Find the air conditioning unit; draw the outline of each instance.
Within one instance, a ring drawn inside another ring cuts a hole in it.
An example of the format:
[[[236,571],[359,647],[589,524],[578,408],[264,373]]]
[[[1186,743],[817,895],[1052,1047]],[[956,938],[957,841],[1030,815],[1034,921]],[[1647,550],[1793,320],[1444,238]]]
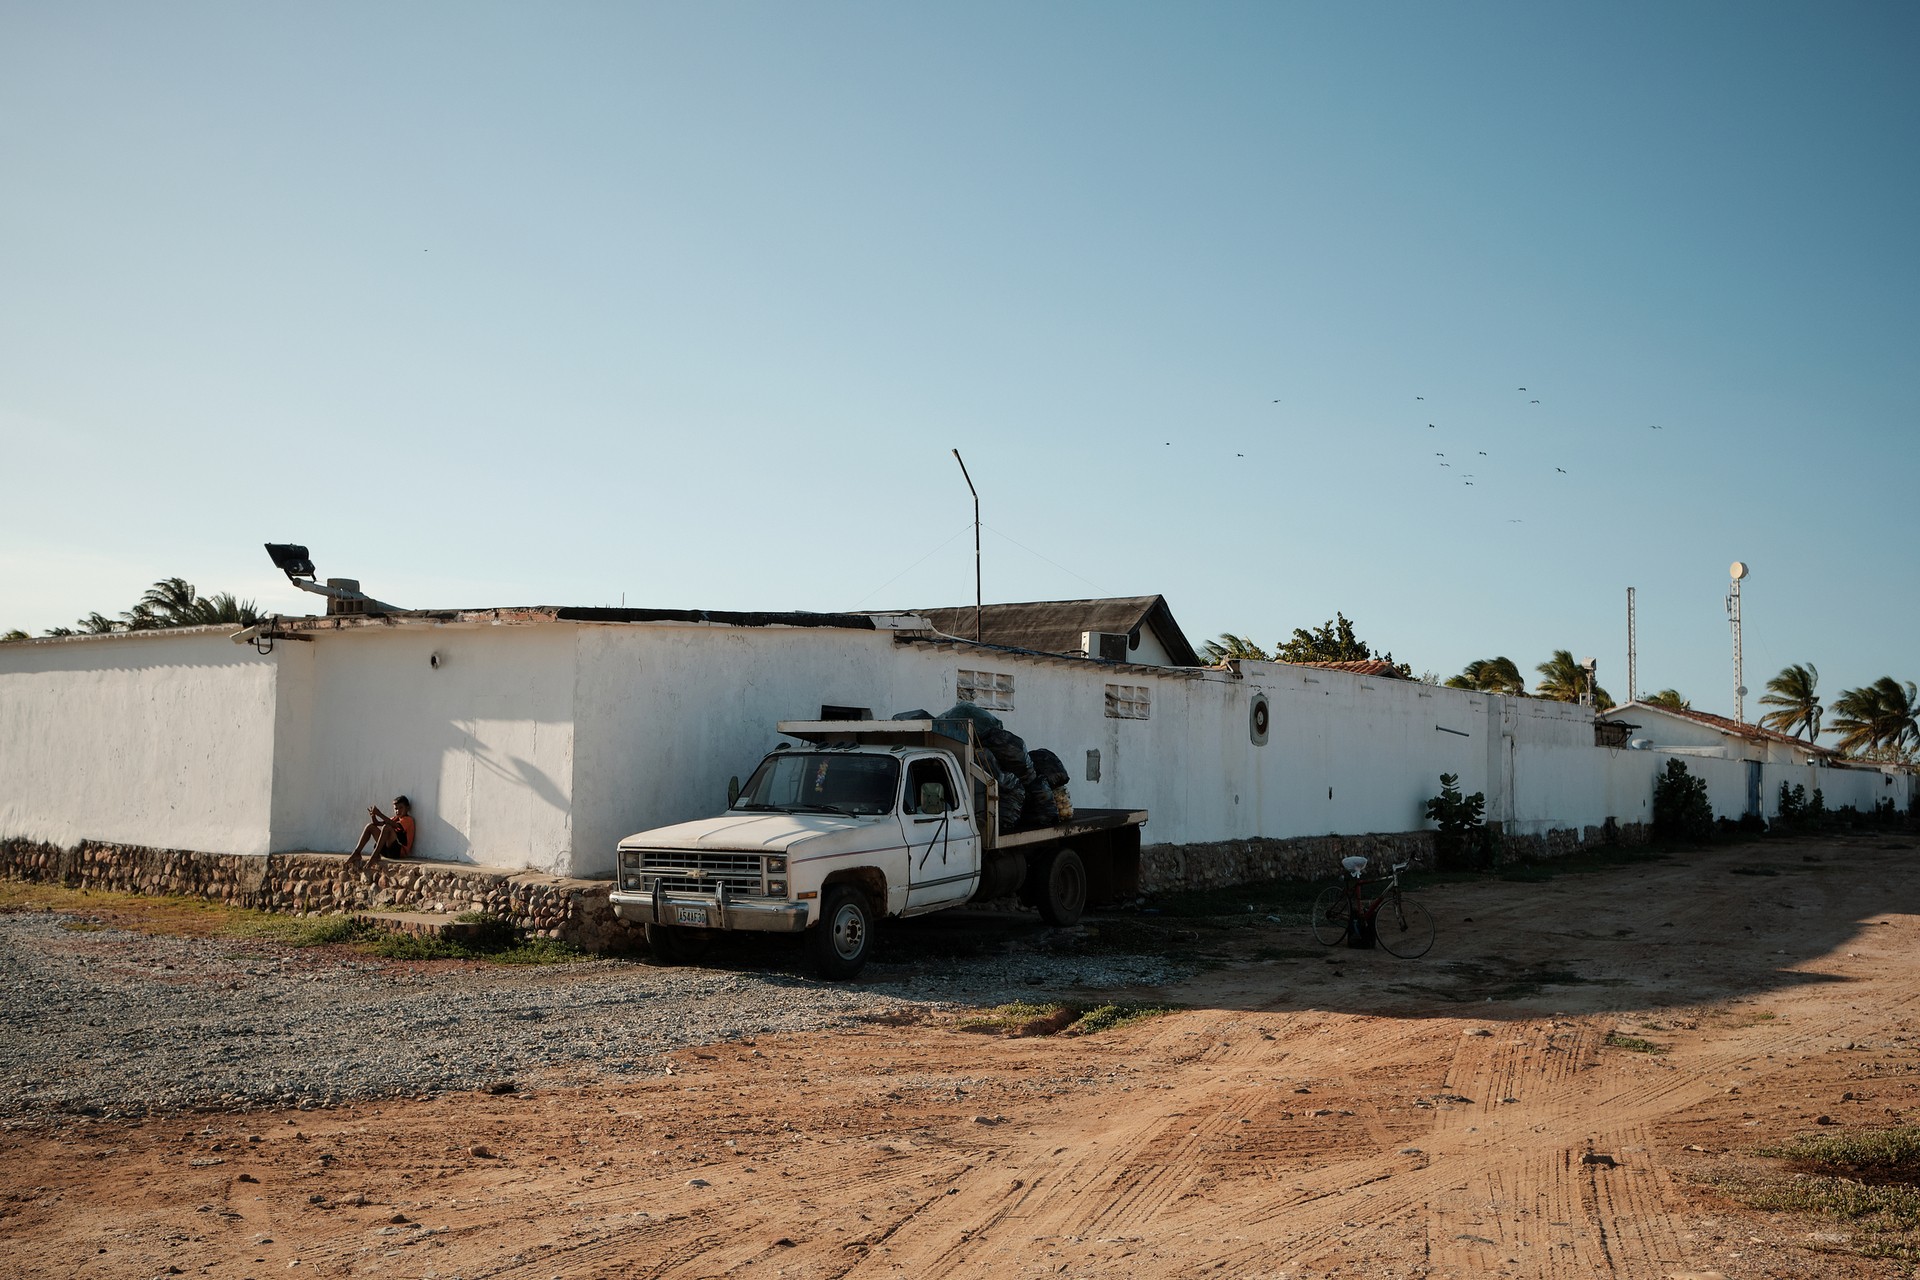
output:
[[[1128,662],[1129,636],[1125,633],[1112,633],[1089,631],[1082,633],[1082,649],[1088,657],[1113,662]]]

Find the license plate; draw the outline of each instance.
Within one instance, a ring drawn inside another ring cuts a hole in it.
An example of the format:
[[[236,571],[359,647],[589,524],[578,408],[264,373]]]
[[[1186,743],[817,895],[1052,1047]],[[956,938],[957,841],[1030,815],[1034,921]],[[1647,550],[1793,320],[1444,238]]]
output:
[[[675,909],[676,913],[676,924],[703,927],[707,925],[707,913],[703,907],[691,906],[680,906]]]

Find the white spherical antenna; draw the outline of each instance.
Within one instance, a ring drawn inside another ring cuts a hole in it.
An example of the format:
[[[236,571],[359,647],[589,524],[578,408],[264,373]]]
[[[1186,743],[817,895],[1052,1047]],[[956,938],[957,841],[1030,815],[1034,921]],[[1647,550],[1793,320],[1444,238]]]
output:
[[[1738,581],[1745,578],[1749,571],[1749,567],[1745,562],[1735,561],[1730,567],[1730,574],[1733,580]]]
[[[1749,691],[1747,687],[1742,685],[1736,689],[1737,696],[1743,698],[1748,695]]]

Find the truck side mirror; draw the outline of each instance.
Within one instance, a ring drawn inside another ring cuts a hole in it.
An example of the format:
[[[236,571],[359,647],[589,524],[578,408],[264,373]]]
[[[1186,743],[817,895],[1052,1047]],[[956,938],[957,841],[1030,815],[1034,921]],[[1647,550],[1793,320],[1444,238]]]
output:
[[[739,777],[735,775],[730,778],[728,786],[728,807],[731,808],[737,801],[742,789]]]

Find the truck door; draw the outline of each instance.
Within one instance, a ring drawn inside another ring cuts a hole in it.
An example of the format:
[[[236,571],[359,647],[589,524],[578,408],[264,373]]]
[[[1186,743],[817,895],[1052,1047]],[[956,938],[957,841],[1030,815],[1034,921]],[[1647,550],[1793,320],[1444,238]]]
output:
[[[909,853],[909,892],[906,912],[912,914],[966,901],[978,886],[980,873],[980,840],[970,805],[966,804],[950,759],[929,755],[909,762],[901,815]]]

